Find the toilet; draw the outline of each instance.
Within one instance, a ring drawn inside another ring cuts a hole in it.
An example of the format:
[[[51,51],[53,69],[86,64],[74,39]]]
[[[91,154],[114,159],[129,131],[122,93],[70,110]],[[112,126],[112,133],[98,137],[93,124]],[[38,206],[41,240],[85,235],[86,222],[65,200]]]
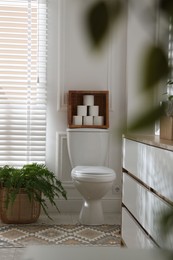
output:
[[[104,224],[104,217],[102,205],[102,199],[111,188],[116,177],[116,173],[111,169],[105,166],[108,150],[109,133],[108,129],[91,128],[67,128],[67,139],[68,151],[71,164],[72,168],[71,175],[73,182],[77,190],[79,191],[83,198],[83,204],[80,212],[79,219],[79,223],[86,225],[99,225]]]

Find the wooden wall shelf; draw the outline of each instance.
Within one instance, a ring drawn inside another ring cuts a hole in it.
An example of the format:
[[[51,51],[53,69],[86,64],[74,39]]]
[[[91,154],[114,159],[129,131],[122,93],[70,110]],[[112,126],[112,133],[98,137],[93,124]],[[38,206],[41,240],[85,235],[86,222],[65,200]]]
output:
[[[72,90],[68,92],[68,127],[71,128],[108,128],[109,126],[109,92],[107,91],[82,91]],[[103,116],[103,124],[101,125],[87,125],[83,124],[83,123],[79,125],[73,124],[73,116],[76,116],[77,114],[77,106],[82,105],[83,105],[83,99],[84,95],[93,95],[94,97],[94,105],[99,107],[99,116]]]

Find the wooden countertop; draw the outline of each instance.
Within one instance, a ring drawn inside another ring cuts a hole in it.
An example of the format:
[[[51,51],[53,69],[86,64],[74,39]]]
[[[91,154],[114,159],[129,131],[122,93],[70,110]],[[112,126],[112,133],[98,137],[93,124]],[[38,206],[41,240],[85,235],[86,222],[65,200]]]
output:
[[[171,151],[173,151],[173,140],[160,139],[160,136],[152,135],[147,135],[131,134],[126,134],[122,136],[124,137],[122,138],[125,138],[142,143],[150,145],[156,147]]]

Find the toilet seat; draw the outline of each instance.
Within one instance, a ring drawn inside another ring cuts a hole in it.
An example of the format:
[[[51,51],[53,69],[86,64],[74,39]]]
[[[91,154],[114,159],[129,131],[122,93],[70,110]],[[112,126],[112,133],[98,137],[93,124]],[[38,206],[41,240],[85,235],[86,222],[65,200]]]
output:
[[[72,169],[71,175],[73,179],[81,181],[92,182],[109,182],[114,180],[116,176],[116,174],[113,169],[107,168],[109,167],[97,166],[76,166],[76,167]]]

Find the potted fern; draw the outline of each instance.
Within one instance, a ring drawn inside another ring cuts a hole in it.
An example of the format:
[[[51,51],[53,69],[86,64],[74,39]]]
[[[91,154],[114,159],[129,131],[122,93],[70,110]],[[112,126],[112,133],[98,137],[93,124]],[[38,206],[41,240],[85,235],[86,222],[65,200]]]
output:
[[[41,164],[34,163],[32,164],[26,164],[20,169],[7,165],[0,168],[0,213],[2,222],[7,223],[31,223],[36,221],[40,215],[41,207],[46,215],[50,218],[48,211],[48,207],[47,203],[48,201],[59,211],[54,198],[61,196],[65,199],[67,199],[65,190],[62,185],[61,181],[57,179],[53,172],[49,171],[45,165]]]
[[[169,80],[167,83],[166,87],[167,91],[166,92],[167,100],[162,102],[163,114],[161,118],[160,119],[160,138],[169,140],[173,140],[173,81]]]

